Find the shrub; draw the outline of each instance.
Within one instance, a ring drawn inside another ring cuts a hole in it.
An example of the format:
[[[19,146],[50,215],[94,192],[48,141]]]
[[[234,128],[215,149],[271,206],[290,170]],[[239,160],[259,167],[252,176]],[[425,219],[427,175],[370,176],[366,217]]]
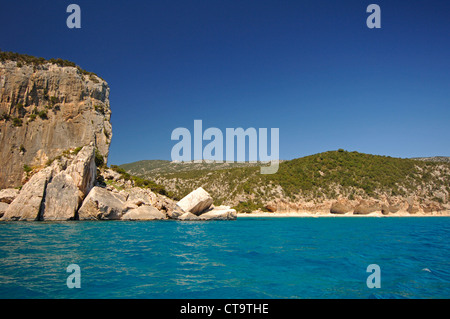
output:
[[[29,121],[31,122],[35,120],[37,116],[36,114],[31,114],[29,117]]]
[[[251,201],[245,201],[247,202],[242,202],[237,205],[238,206],[233,207],[236,211],[246,213],[251,213],[251,212],[256,210],[262,208],[263,205],[260,203],[255,203]]]
[[[114,171],[120,174],[127,174],[125,170],[116,165],[111,165],[110,169],[111,168]]]
[[[47,63],[52,63],[62,67],[76,67],[81,74],[88,75],[95,75],[98,77],[95,73],[89,72],[83,69],[78,66],[73,62],[59,58],[46,59],[42,57],[38,57],[32,56],[25,54],[21,54],[13,52],[6,52],[0,50],[0,61],[16,61],[18,67],[21,67],[23,65],[32,65],[36,71],[37,66]]]
[[[31,172],[32,170],[33,169],[29,166],[25,164],[23,167],[24,171],[27,173]]]
[[[95,149],[95,163],[97,167],[104,167],[105,165],[104,157],[101,154],[98,149]]]
[[[76,155],[81,151],[82,147],[79,147],[75,148],[72,152],[72,154]]]
[[[104,115],[105,114],[105,110],[103,105],[94,105],[94,107],[95,111],[100,113]]]
[[[6,113],[4,113],[0,116],[0,120],[4,120],[6,121],[10,120],[11,116]]]
[[[44,119],[48,119],[47,112],[46,110],[41,110],[43,111],[39,111],[38,114],[38,115],[40,118],[46,120]]]
[[[59,103],[59,99],[57,97],[53,96],[52,97],[51,95],[50,100],[51,105],[55,105],[55,104]]]
[[[17,127],[21,127],[23,123],[22,119],[18,118],[13,118],[13,126]]]

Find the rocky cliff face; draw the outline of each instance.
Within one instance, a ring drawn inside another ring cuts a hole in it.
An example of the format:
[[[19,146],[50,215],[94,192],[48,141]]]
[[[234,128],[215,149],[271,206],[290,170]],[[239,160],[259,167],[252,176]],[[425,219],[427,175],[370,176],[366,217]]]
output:
[[[23,185],[24,170],[46,166],[53,159],[66,150],[93,144],[107,160],[112,133],[110,121],[109,88],[106,82],[94,74],[86,72],[74,66],[62,66],[55,63],[45,61],[38,64],[25,64],[10,60],[2,59],[0,63],[0,162],[2,167],[0,171],[0,188],[17,187]]]

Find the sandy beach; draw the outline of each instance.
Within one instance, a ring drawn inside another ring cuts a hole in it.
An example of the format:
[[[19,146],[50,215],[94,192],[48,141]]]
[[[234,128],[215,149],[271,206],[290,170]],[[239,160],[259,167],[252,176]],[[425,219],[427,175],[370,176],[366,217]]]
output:
[[[311,218],[328,217],[446,217],[450,216],[450,211],[446,210],[446,211],[427,213],[410,214],[407,212],[400,212],[393,214],[384,215],[380,212],[376,212],[365,215],[357,215],[352,213],[342,214],[320,213],[315,214],[308,212],[298,212],[276,213],[266,212],[244,213],[238,213],[237,216],[238,218],[259,217],[307,217]]]

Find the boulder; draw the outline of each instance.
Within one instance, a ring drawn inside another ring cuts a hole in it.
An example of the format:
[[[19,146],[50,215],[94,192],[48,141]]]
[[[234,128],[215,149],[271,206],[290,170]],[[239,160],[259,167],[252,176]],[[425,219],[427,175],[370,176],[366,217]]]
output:
[[[177,219],[181,216],[185,214],[186,212],[183,210],[177,205],[171,209],[167,210],[167,214],[169,218],[173,219]]]
[[[121,174],[111,169],[106,169],[103,173],[104,178],[107,180],[111,180],[118,181],[120,178],[121,180]]]
[[[34,175],[31,178],[23,187],[19,194],[9,206],[1,220],[24,220],[26,221],[39,219],[40,214],[47,184],[52,177],[53,171],[51,167],[47,167]]]
[[[390,207],[388,205],[384,204],[381,207],[381,211],[383,215],[388,215],[390,212]]]
[[[19,192],[19,190],[18,189],[14,189],[8,188],[10,189],[6,189],[0,190],[0,202],[4,203],[9,204],[18,196]]]
[[[420,206],[424,213],[428,213],[437,212],[444,210],[444,208],[440,203],[431,201],[428,201],[421,205]]]
[[[134,187],[128,191],[127,203],[133,204],[137,206],[146,205],[150,205],[154,204],[152,199],[146,191],[140,188],[136,187]]]
[[[0,202],[0,218],[3,217],[4,214],[9,206],[9,204],[2,202]]]
[[[178,217],[178,220],[185,221],[193,221],[200,220],[200,217],[191,213],[187,212]]]
[[[151,193],[150,195],[152,199],[152,205],[158,209],[159,210],[164,212],[171,218],[175,218],[179,216],[184,212],[181,208],[177,206],[175,201],[171,199],[159,194]]]
[[[233,220],[237,218],[236,210],[232,209],[213,209],[215,210],[209,211],[199,216],[201,220]]]
[[[389,212],[392,213],[396,213],[401,209],[402,205],[400,204],[393,204],[389,205]]]
[[[270,203],[266,205],[265,208],[270,212],[276,212],[277,210],[276,204]]]
[[[165,219],[166,215],[154,207],[152,206],[143,205],[135,209],[129,211],[123,215],[121,219],[124,220],[152,220]]]
[[[80,192],[80,198],[84,198],[90,191],[94,186],[96,178],[96,170],[97,170],[95,162],[95,149],[93,143],[89,145],[82,148],[75,158],[65,171],[67,174],[71,176],[75,184]]]
[[[81,220],[118,220],[122,217],[126,210],[125,202],[124,197],[119,194],[113,193],[103,188],[95,186],[89,193],[78,212],[78,218]]]
[[[39,219],[49,221],[57,221],[72,220],[76,218],[76,213],[80,202],[79,193],[79,189],[70,175],[63,171],[58,173],[47,186],[43,212]]]
[[[206,210],[212,205],[213,201],[212,197],[201,187],[193,191],[182,199],[177,203],[178,207],[182,209],[185,212],[189,212],[196,215],[199,215]]]
[[[341,199],[332,204],[330,208],[330,213],[333,214],[345,214],[351,212],[353,207],[352,206],[347,200]]]
[[[408,209],[407,207],[407,212],[410,214],[415,214],[419,213],[420,207],[419,205],[415,204],[409,204]]]
[[[366,201],[364,200],[360,202],[360,204],[355,207],[353,214],[358,215],[366,215],[377,211],[381,211],[381,206],[378,202]]]

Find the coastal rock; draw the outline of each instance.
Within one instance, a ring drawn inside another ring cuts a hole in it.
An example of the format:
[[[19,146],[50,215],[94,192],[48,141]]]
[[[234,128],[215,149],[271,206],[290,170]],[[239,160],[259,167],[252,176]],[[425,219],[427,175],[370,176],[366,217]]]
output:
[[[129,203],[133,204],[137,206],[146,205],[152,205],[154,202],[146,190],[136,187],[133,188],[126,192],[128,194],[127,199],[127,203]]]
[[[89,193],[78,212],[78,216],[80,220],[119,220],[123,215],[126,209],[124,197],[119,194],[113,193],[103,188],[95,186]]]
[[[107,180],[112,180],[117,181],[121,178],[121,174],[111,169],[106,169],[103,173],[104,178]]]
[[[407,207],[407,212],[410,214],[415,214],[419,213],[420,209],[420,206],[418,204],[412,203],[414,204],[409,204],[408,209]]]
[[[232,209],[214,209],[214,210],[204,213],[199,216],[201,220],[233,220],[237,218],[237,215],[236,210]]]
[[[90,191],[93,188],[96,178],[95,150],[93,143],[82,148],[77,155],[69,167],[65,170],[67,174],[71,176],[75,184],[80,192],[80,198],[83,199]]]
[[[124,214],[121,219],[124,220],[154,220],[165,219],[166,215],[154,207],[152,206],[148,206],[144,205],[129,211]]]
[[[194,214],[187,212],[178,217],[177,219],[183,221],[193,221],[200,220],[200,217]]]
[[[389,205],[389,212],[392,213],[396,213],[401,209],[401,205],[399,204],[395,204],[393,205]]]
[[[167,211],[167,214],[169,218],[173,219],[177,219],[181,216],[186,213],[186,212],[181,209],[178,205],[174,205],[176,206],[174,208]]]
[[[19,192],[19,190],[17,189],[13,189],[9,188],[11,189],[6,189],[0,190],[0,202],[4,203],[9,204],[18,196]]]
[[[354,210],[353,214],[358,215],[366,215],[377,211],[381,211],[381,206],[379,203],[371,201],[366,201],[364,200],[360,202],[360,204],[355,207]]]
[[[0,202],[0,218],[3,217],[4,214],[9,206],[9,204],[2,202]]]
[[[330,213],[335,214],[345,214],[351,212],[353,208],[349,201],[344,199],[340,199],[332,204],[330,208]]]
[[[421,205],[420,206],[424,213],[428,213],[439,212],[445,209],[444,208],[440,203],[428,201]]]
[[[384,203],[381,207],[381,211],[383,215],[388,215],[390,212],[390,207],[385,204]]]
[[[12,119],[17,119],[15,124],[10,120],[0,119],[0,162],[2,167],[0,171],[0,188],[16,187],[21,186],[24,165],[31,167],[42,167],[48,161],[57,157],[66,150],[94,143],[102,157],[107,158],[112,135],[110,120],[111,112],[109,104],[109,94],[110,90],[106,82],[93,74],[82,73],[76,66],[62,66],[48,61],[37,65],[29,64],[18,65],[16,61],[6,60],[0,62],[0,116],[7,115]]]
[[[19,194],[10,205],[1,220],[27,220],[25,221],[36,220],[39,218],[47,184],[52,177],[53,171],[51,167],[49,167],[40,171],[31,177],[31,178],[23,187]]]
[[[276,204],[270,203],[266,205],[265,208],[270,212],[276,212],[277,209]]]
[[[79,190],[73,179],[70,175],[63,171],[57,174],[47,186],[43,213],[39,219],[49,221],[57,221],[72,220],[76,218],[76,213],[80,203]]]
[[[177,203],[178,207],[182,209],[185,212],[189,212],[194,214],[199,215],[206,210],[212,205],[213,201],[212,197],[201,187],[200,187],[190,193],[182,199]]]

